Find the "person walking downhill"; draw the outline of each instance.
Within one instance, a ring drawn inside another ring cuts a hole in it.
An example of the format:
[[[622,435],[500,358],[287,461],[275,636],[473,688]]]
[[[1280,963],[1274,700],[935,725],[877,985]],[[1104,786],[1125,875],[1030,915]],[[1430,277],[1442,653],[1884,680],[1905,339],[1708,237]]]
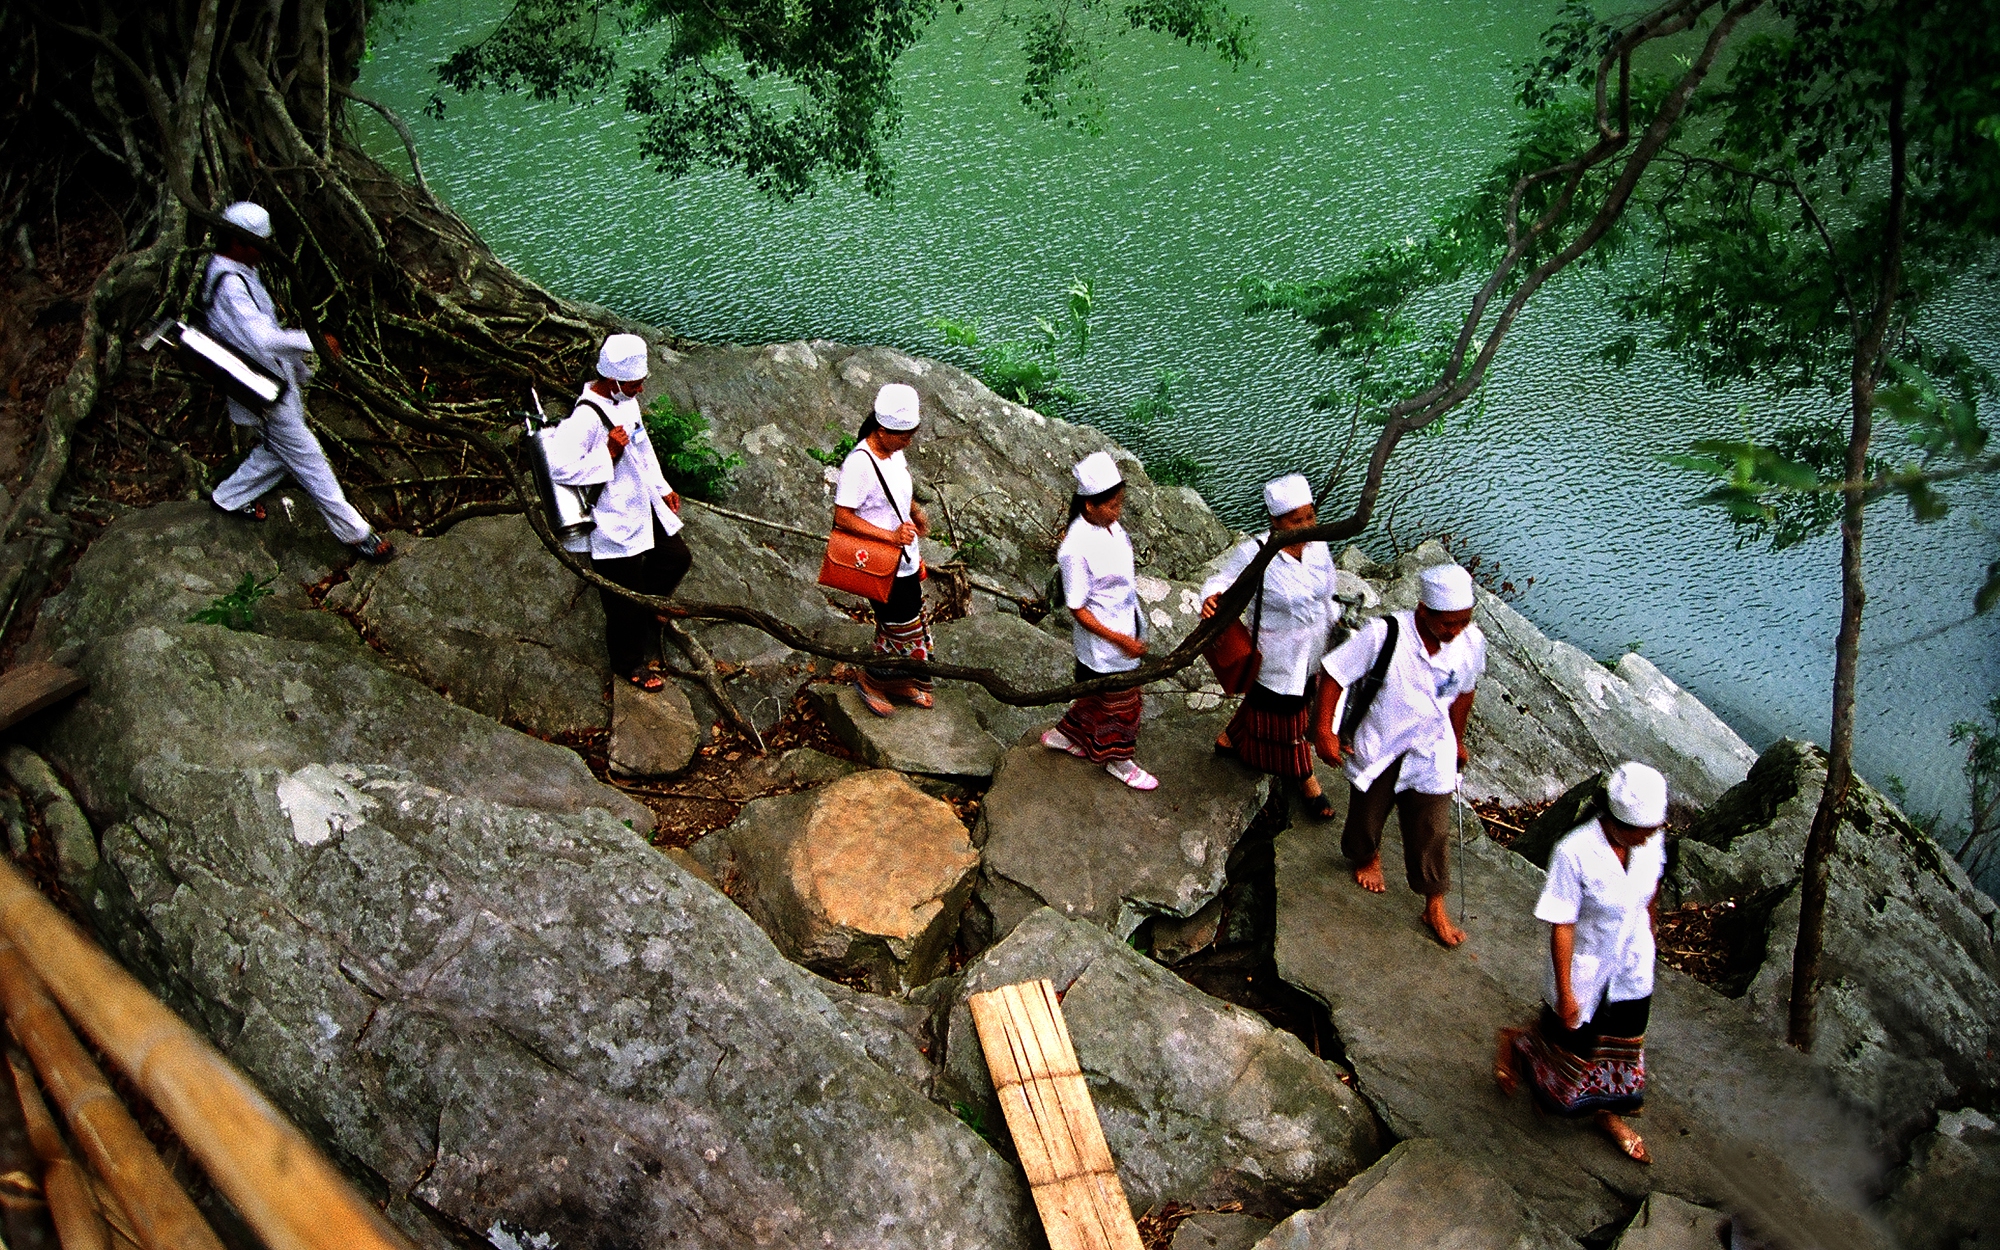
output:
[[[1255,646],[1262,656],[1257,676],[1230,723],[1215,743],[1217,753],[1237,756],[1245,765],[1297,785],[1311,812],[1320,819],[1330,818],[1334,809],[1313,772],[1310,744],[1311,696],[1339,608],[1334,598],[1337,571],[1324,541],[1284,545],[1265,570]],[[1212,617],[1220,594],[1237,579],[1272,535],[1310,527],[1318,521],[1310,486],[1304,475],[1293,474],[1267,483],[1262,494],[1273,528],[1233,547],[1202,588],[1201,616]]]
[[[1131,540],[1121,524],[1125,484],[1113,457],[1100,450],[1073,466],[1076,489],[1071,501],[1069,526],[1057,554],[1067,608],[1072,613],[1075,681],[1136,669],[1147,650]],[[1059,723],[1041,736],[1042,745],[1104,766],[1106,771],[1135,790],[1148,791],[1159,787],[1159,779],[1136,764],[1134,757],[1143,704],[1142,690],[1134,689],[1083,696],[1071,705]]]
[[[285,382],[285,391],[268,414],[260,415],[231,398],[227,410],[233,424],[258,430],[262,438],[241,464],[211,494],[211,504],[223,512],[262,522],[266,514],[258,499],[289,474],[312,499],[333,535],[368,560],[383,561],[394,556],[394,546],[379,536],[348,501],[317,438],[307,426],[303,396],[313,374],[306,359],[320,347],[306,332],[284,329],[277,320],[274,301],[258,275],[263,250],[237,238],[222,243],[208,263],[202,286],[207,328],[214,335]],[[269,212],[254,202],[240,201],[225,207],[222,217],[260,240],[270,241],[274,234]],[[338,358],[339,342],[328,334],[323,347]]]
[[[691,552],[681,535],[680,498],[664,475],[647,434],[638,398],[650,369],[647,343],[637,334],[613,334],[602,343],[595,377],[584,386],[569,416],[559,424],[549,447],[551,480],[562,485],[602,485],[592,512],[593,529],[564,543],[565,549],[590,556],[594,571],[615,584],[644,595],[671,596],[691,567]],[[648,650],[657,642],[661,615],[600,586],[605,622],[606,649],[612,671],[645,691],[661,690],[665,678],[647,667]]]
[[[1449,887],[1448,818],[1459,770],[1467,760],[1464,737],[1476,683],[1485,666],[1485,638],[1471,620],[1475,594],[1467,571],[1449,563],[1421,571],[1421,602],[1414,612],[1396,612],[1368,623],[1324,658],[1314,740],[1322,759],[1344,765],[1352,793],[1341,845],[1360,887],[1378,893],[1385,891],[1379,844],[1392,806],[1400,817],[1407,884],[1427,899],[1423,919],[1445,946],[1456,947],[1466,936],[1450,919],[1445,903]],[[1344,692],[1359,685],[1374,692],[1357,723],[1345,716],[1338,728],[1334,719]]]
[[[927,512],[913,501],[914,483],[904,452],[914,441],[920,421],[920,400],[915,388],[900,382],[881,386],[871,412],[859,428],[856,445],[843,462],[835,492],[834,527],[862,537],[899,544],[903,548],[889,599],[872,604],[877,628],[872,648],[876,655],[926,661],[934,654],[929,620],[922,594],[923,572],[918,540],[930,532]],[[856,683],[866,707],[878,717],[894,714],[893,697],[923,709],[933,706],[932,681],[870,666],[857,675]]]
[[[1527,1027],[1500,1029],[1494,1075],[1504,1092],[1512,1094],[1524,1069],[1537,1102],[1551,1113],[1569,1117],[1590,1116],[1627,1156],[1644,1164],[1653,1162],[1642,1137],[1621,1119],[1641,1109],[1645,1084],[1644,1041],[1654,984],[1657,891],[1666,858],[1661,830],[1667,815],[1667,785],[1661,774],[1643,763],[1625,762],[1608,778],[1606,812],[1568,833],[1552,851],[1545,886],[1533,914],[1550,926],[1550,960],[1545,981],[1545,1002],[1538,1019]]]

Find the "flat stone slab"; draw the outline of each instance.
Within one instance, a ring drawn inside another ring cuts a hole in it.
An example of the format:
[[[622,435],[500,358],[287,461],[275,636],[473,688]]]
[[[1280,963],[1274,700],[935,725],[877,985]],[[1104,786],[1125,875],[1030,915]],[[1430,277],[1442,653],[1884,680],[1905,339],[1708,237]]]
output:
[[[1711,1250],[1725,1244],[1731,1221],[1725,1214],[1678,1199],[1669,1194],[1655,1193],[1650,1195],[1630,1224],[1620,1235],[1611,1250]]]
[[[645,692],[621,677],[612,682],[612,708],[609,764],[613,774],[641,778],[671,776],[687,768],[699,746],[701,728],[684,693],[670,681],[658,692]]]
[[[809,688],[821,713],[835,736],[870,766],[939,777],[981,780],[992,776],[1002,754],[1002,745],[986,731],[962,692],[942,685],[935,691],[935,707],[921,709],[898,703],[895,715],[881,718],[868,710],[853,683],[821,684]]]
[[[1269,780],[1213,753],[1212,742],[1228,718],[1220,712],[1164,715],[1142,725],[1137,759],[1163,780],[1159,789],[1140,793],[1111,777],[1101,767],[1041,746],[1032,732],[1006,753],[986,797],[981,820],[985,858],[980,895],[992,917],[995,937],[1003,935],[1024,915],[1043,904],[1126,937],[1151,915],[1191,916],[1217,895],[1223,885],[1229,853],[1267,799]]]
[[[1753,1227],[1780,1229],[1807,1242],[1868,1247],[1888,1244],[1864,1212],[1881,1170],[1868,1147],[1869,1132],[1831,1093],[1824,1070],[1771,1036],[1744,1006],[1662,966],[1648,1032],[1646,1113],[1638,1125],[1657,1161],[1650,1169],[1627,1159],[1591,1127],[1540,1115],[1526,1091],[1505,1099],[1491,1076],[1496,1029],[1525,1022],[1538,1010],[1548,932],[1531,914],[1542,884],[1541,870],[1480,836],[1468,842],[1453,871],[1465,887],[1466,944],[1451,952],[1436,944],[1420,921],[1421,903],[1392,871],[1386,895],[1359,889],[1339,848],[1338,820],[1288,829],[1276,837],[1277,965],[1283,978],[1326,1003],[1360,1089],[1397,1136],[1437,1138],[1512,1187],[1537,1214],[1568,1236],[1579,1238],[1629,1219],[1635,1194],[1656,1191],[1749,1217]],[[1393,816],[1385,833],[1384,862],[1400,863],[1400,831]],[[1330,789],[1344,807],[1346,786]]]
[[[1427,1138],[1402,1142],[1322,1206],[1293,1214],[1256,1245],[1256,1250],[1462,1250],[1578,1250],[1578,1243],[1542,1219],[1508,1186],[1443,1143]]]
[[[1168,1250],[1250,1250],[1274,1227],[1270,1221],[1242,1213],[1207,1212],[1194,1215],[1185,1220],[1176,1231]]]

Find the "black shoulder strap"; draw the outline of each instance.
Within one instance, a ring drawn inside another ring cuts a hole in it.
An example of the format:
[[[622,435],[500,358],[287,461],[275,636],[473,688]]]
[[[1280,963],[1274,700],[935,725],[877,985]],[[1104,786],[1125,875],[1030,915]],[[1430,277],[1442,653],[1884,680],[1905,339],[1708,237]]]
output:
[[[247,281],[242,274],[229,269],[221,269],[210,279],[206,281],[202,298],[200,302],[200,311],[203,322],[208,322],[216,293],[223,282],[233,276],[243,283],[246,295],[251,294]],[[254,294],[252,298],[254,304]]]
[[[587,398],[583,398],[578,401],[577,407],[587,407],[596,413],[607,431],[616,427],[616,423],[611,420],[605,410],[595,402]]]
[[[1268,576],[1269,566],[1267,566],[1258,583],[1254,598],[1253,619],[1251,634],[1254,648],[1261,643],[1261,619],[1265,588],[1265,580]],[[1266,540],[1260,540],[1258,545],[1259,553],[1266,544]]]
[[[874,470],[886,498],[901,523],[907,524],[908,520],[904,515],[901,508],[897,504],[884,476],[881,471],[880,465],[873,453],[864,448],[857,448],[867,459],[870,465]]]
[[[1369,670],[1349,693],[1338,732],[1340,739],[1349,740],[1367,716],[1385,680],[1399,640],[1400,629],[1397,617],[1393,613],[1385,616],[1386,636],[1379,652]]]

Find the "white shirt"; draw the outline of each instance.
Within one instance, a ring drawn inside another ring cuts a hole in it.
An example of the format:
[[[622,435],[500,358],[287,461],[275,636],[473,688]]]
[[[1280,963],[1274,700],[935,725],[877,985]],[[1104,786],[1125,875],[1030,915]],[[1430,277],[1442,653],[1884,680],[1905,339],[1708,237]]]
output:
[[[304,360],[316,350],[313,340],[305,331],[284,329],[277,320],[274,302],[254,268],[220,255],[212,256],[204,277],[204,291],[208,293],[207,329],[229,345],[290,384],[279,407],[296,407],[302,416],[303,392],[312,375]],[[257,426],[260,416],[230,399],[228,413],[236,425]]]
[[[1276,693],[1295,696],[1303,695],[1308,678],[1324,656],[1331,627],[1338,618],[1339,607],[1333,599],[1336,585],[1336,569],[1325,542],[1306,543],[1301,556],[1296,558],[1281,550],[1266,568],[1261,626],[1256,643],[1262,655],[1257,683]],[[1234,546],[1200,590],[1203,600],[1228,588],[1255,557],[1259,544],[1270,537],[1268,531]],[[1246,626],[1253,624],[1256,610],[1254,597],[1241,618]]]
[[[1143,638],[1132,545],[1125,529],[1115,521],[1109,528],[1097,527],[1080,515],[1071,523],[1056,555],[1063,582],[1066,606],[1072,613],[1087,608],[1106,628]],[[1073,626],[1073,642],[1077,659],[1091,669],[1103,673],[1129,671],[1139,666],[1140,660],[1076,622]]]
[[[1343,741],[1346,774],[1358,789],[1366,789],[1399,756],[1404,757],[1396,788],[1428,794],[1451,794],[1457,783],[1457,741],[1449,719],[1449,706],[1461,695],[1473,690],[1485,666],[1485,638],[1478,626],[1470,625],[1455,639],[1429,654],[1417,631],[1413,612],[1394,612],[1400,628],[1395,653],[1375,701],[1350,742]],[[1342,709],[1348,692],[1372,666],[1387,635],[1386,621],[1379,618],[1366,624],[1323,659],[1323,669],[1343,690]]]
[[[604,485],[591,514],[595,524],[586,536],[565,541],[566,550],[588,553],[595,559],[620,558],[644,553],[654,546],[653,519],[669,537],[681,531],[684,523],[663,500],[671,488],[661,470],[644,427],[642,410],[635,397],[604,396],[586,386],[569,415],[546,442],[552,481],[565,485]],[[630,441],[623,454],[614,461],[610,452],[609,431],[587,402],[596,405],[613,423],[624,429]]]
[[[1654,993],[1655,944],[1647,909],[1664,870],[1665,838],[1658,833],[1627,852],[1627,863],[1621,865],[1599,822],[1594,819],[1568,833],[1552,851],[1546,883],[1533,914],[1543,922],[1575,925],[1571,977],[1572,992],[1581,1009],[1581,1021],[1590,1021],[1600,1001],[1636,1001]],[[1553,1007],[1557,1000],[1555,972],[1552,953],[1545,983],[1546,1000]]]
[[[865,440],[851,451],[842,466],[835,494],[835,505],[851,509],[863,520],[891,532],[910,521],[914,485],[904,454],[899,450],[885,460],[875,458]],[[919,544],[914,540],[904,548],[897,570],[898,577],[912,575],[920,570]],[[891,494],[882,492],[885,481]]]

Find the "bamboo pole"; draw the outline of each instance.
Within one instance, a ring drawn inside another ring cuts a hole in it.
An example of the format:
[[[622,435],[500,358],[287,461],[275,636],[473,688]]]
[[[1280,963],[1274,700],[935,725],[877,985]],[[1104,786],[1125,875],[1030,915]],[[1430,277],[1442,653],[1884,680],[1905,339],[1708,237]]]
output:
[[[409,1250],[409,1244],[236,1068],[65,918],[13,865],[0,858],[0,936],[13,942],[84,1032],[133,1081],[200,1161],[209,1177],[270,1250]]]
[[[74,1160],[37,1085],[26,1059],[10,1049],[7,1058],[31,1147],[44,1169],[42,1189],[62,1250],[110,1250],[110,1231],[94,1200],[88,1177]]]
[[[39,978],[12,942],[0,937],[0,999],[15,1036],[25,1050],[87,1159],[113,1191],[145,1250],[223,1250],[220,1243],[77,1038]]]

